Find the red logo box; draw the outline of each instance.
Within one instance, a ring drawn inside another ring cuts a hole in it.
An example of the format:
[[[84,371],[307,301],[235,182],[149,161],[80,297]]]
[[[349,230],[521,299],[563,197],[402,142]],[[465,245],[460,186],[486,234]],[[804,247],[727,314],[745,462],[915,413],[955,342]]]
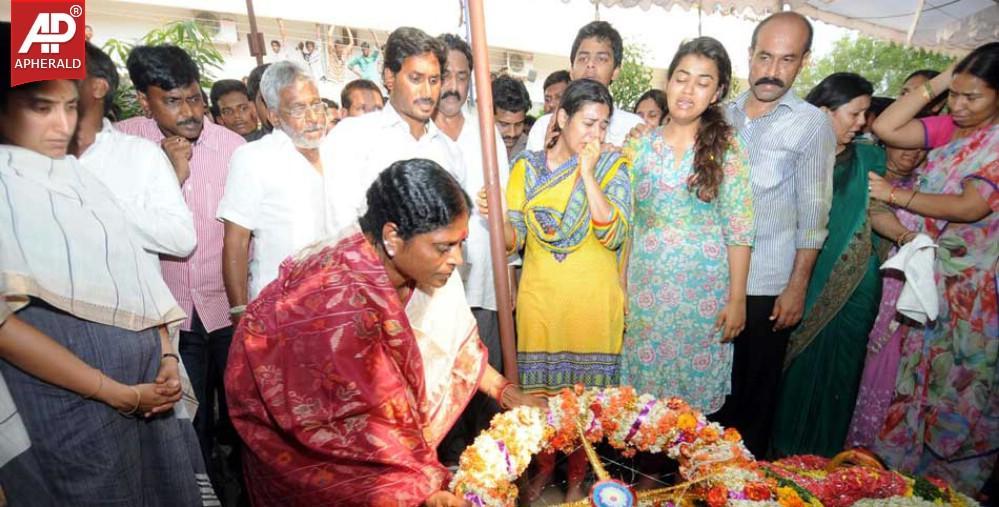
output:
[[[11,0],[11,39],[10,44],[11,70],[11,85],[15,86],[34,81],[65,79],[83,80],[86,76],[85,59],[85,0]]]

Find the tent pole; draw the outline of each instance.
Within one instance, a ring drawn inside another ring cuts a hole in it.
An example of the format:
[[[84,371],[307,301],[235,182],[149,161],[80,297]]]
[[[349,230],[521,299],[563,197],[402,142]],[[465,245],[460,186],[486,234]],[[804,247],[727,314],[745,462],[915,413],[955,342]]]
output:
[[[265,49],[263,46],[263,39],[259,34],[253,6],[253,0],[246,0],[247,12],[250,28],[250,45],[251,51],[256,60],[257,66],[263,65],[263,56],[265,53]],[[256,51],[252,50],[256,47]]]
[[[483,162],[484,181],[486,185],[488,207],[492,211],[488,217],[492,263],[497,302],[504,375],[514,383],[518,382],[512,301],[509,280],[502,209],[503,196],[499,178],[496,151],[494,119],[488,51],[485,29],[483,0],[469,0],[468,4],[474,65],[474,80]]]
[[[906,45],[911,45],[911,42],[925,6],[925,0],[917,0],[917,4],[912,23],[907,33],[906,38]]]

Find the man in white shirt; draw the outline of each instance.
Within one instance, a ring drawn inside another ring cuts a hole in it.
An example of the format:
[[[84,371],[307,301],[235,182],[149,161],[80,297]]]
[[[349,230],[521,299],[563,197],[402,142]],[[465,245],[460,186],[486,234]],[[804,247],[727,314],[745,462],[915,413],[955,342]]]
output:
[[[447,59],[443,73],[441,97],[434,121],[437,127],[458,143],[466,171],[463,189],[471,196],[476,196],[485,185],[479,124],[477,116],[463,113],[463,106],[467,100],[473,63],[471,49],[465,41],[453,34],[445,34],[439,37],[447,49]],[[489,362],[497,371],[502,371],[495,293],[487,219],[474,210],[470,218],[466,249],[465,264],[460,268],[464,282],[467,300],[478,322],[480,337],[489,350]],[[499,133],[495,132],[497,147],[497,160],[501,186],[505,187],[508,179],[508,161]]]
[[[476,196],[484,186],[482,150],[478,117],[463,111],[468,96],[473,62],[471,49],[465,41],[453,34],[444,34],[438,37],[446,50],[447,58],[442,76],[441,95],[434,121],[437,127],[458,144],[466,171],[463,187],[470,196]],[[480,339],[487,348],[489,365],[502,372],[502,357],[489,236],[487,220],[474,209],[468,223],[468,234],[465,245],[465,263],[459,268],[464,284],[466,298],[476,320]],[[461,453],[483,429],[487,428],[491,419],[498,411],[498,406],[486,396],[477,393],[470,402],[459,420],[438,447],[439,459],[447,465],[456,464]],[[508,162],[500,133],[494,128],[498,169],[501,186],[505,187],[508,177]]]
[[[232,157],[223,197],[218,208],[217,217],[224,222],[223,273],[226,290],[231,306],[239,310],[277,276],[281,262],[296,251],[322,238],[324,232],[323,165],[318,148],[325,135],[326,113],[314,78],[304,66],[291,60],[272,63],[262,76],[260,90],[268,107],[270,122],[276,127],[271,134],[237,149]],[[252,257],[249,251],[252,237]]]
[[[579,30],[572,46],[570,56],[571,64],[570,75],[573,80],[586,78],[595,80],[609,87],[620,71],[623,57],[623,43],[620,34],[609,23],[602,21],[595,21],[586,25]],[[623,145],[629,133],[635,126],[644,123],[638,115],[619,108],[613,109],[606,136],[606,142],[618,146]],[[533,151],[543,150],[545,146],[552,114],[546,114],[537,120],[532,127],[528,138],[527,149]]]
[[[431,121],[441,91],[441,74],[446,58],[445,50],[438,40],[415,28],[401,27],[392,32],[387,41],[384,55],[386,68],[394,81],[388,104],[381,111],[343,120],[330,132],[320,149],[325,166],[326,218],[327,232],[331,235],[354,223],[365,210],[367,189],[380,173],[393,162],[414,158],[426,158],[438,163],[461,183],[465,180],[464,164],[458,146]]]
[[[105,117],[113,105],[113,99],[119,83],[119,76],[112,60],[96,46],[88,43],[86,47],[87,76],[80,86],[79,117],[76,136],[70,148],[86,169],[92,172],[115,195],[134,230],[156,249],[146,249],[159,269],[158,253],[184,258],[195,249],[196,237],[192,214],[184,201],[177,175],[169,160],[160,147],[148,140],[116,130]]]

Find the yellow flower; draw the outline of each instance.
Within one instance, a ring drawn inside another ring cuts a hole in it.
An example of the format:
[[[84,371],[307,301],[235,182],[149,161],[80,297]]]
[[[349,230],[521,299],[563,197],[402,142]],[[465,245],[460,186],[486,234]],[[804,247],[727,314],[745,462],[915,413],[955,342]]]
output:
[[[677,426],[680,430],[685,431],[691,431],[696,428],[697,420],[691,413],[685,412],[679,416],[677,422]]]
[[[795,490],[789,487],[778,487],[777,491],[778,497],[778,503],[783,507],[804,507],[806,503],[800,498]]]

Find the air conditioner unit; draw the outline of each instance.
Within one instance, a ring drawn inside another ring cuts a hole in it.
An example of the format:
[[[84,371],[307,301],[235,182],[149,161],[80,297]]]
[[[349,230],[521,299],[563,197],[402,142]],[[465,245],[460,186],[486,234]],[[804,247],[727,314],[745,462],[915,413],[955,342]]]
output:
[[[511,51],[507,51],[504,55],[505,65],[507,73],[512,76],[530,82],[534,82],[537,78],[537,73],[533,67],[533,54]]]
[[[206,34],[210,36],[212,41],[218,44],[230,45],[235,44],[238,40],[238,36],[236,22],[230,19],[220,19],[216,12],[200,11],[194,14],[194,20],[202,29]]]

